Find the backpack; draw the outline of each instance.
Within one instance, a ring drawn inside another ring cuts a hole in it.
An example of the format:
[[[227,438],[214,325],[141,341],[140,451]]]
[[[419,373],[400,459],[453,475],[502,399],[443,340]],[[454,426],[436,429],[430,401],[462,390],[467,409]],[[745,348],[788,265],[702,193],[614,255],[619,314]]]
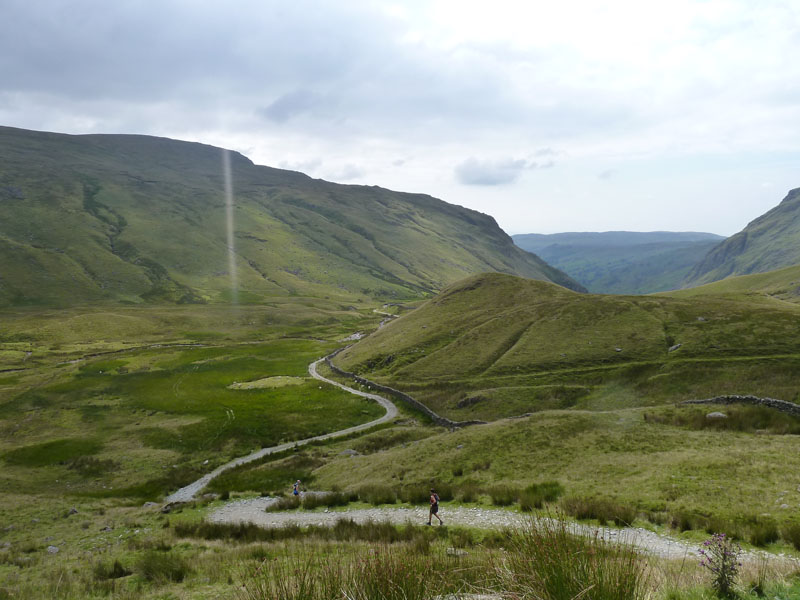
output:
[[[436,493],[433,494],[433,495],[436,502],[438,504],[440,501],[439,495]]]

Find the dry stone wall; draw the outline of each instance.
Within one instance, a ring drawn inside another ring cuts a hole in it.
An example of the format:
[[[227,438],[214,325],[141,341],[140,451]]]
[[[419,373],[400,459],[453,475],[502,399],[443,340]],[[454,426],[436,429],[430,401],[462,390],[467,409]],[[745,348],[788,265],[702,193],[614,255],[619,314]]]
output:
[[[369,386],[374,389],[390,396],[423,413],[429,417],[432,421],[438,425],[450,428],[459,428],[472,425],[485,424],[487,422],[478,420],[462,421],[454,421],[439,415],[422,403],[405,393],[390,387],[382,385],[350,372],[348,372],[334,365],[331,359],[337,354],[345,348],[341,348],[330,355],[326,358],[326,362],[331,369],[336,373],[342,376],[352,379],[358,383]]]
[[[791,402],[769,398],[761,398],[749,395],[725,395],[708,399],[683,401],[683,404],[721,404],[725,405],[736,404],[745,404],[766,406],[794,416],[800,417],[800,405]]]

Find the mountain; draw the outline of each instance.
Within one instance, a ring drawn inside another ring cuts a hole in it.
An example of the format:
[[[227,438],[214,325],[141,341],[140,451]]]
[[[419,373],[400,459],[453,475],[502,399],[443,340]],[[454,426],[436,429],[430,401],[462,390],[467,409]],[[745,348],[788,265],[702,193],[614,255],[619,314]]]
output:
[[[723,279],[732,275],[740,275],[770,271],[784,267],[800,264],[800,187],[790,191],[779,205],[751,222],[740,232],[732,236],[711,250],[704,259],[691,270],[684,282],[685,288]]]
[[[232,293],[226,225],[226,199],[222,149],[200,144],[136,135],[66,135],[0,127],[0,305],[73,305],[106,301],[123,302],[256,302],[270,296],[403,297],[426,295],[474,272],[496,271],[549,280],[579,290],[581,286],[534,255],[517,248],[492,217],[421,194],[399,193],[375,187],[332,184],[300,173],[255,165],[241,154],[229,153],[235,203],[233,231],[238,290]]]
[[[784,302],[763,293],[747,293],[747,286],[714,294],[714,290],[686,298],[667,295],[629,296],[578,294],[546,282],[527,280],[500,274],[479,274],[452,285],[417,309],[393,321],[336,356],[335,363],[342,368],[408,393],[454,421],[477,418],[487,420],[551,408],[578,408],[600,410],[665,403],[730,394],[748,394],[796,401],[800,384],[800,304]],[[772,290],[778,281],[797,284],[796,273],[784,273],[770,283],[756,281],[753,285]]]
[[[538,255],[550,264],[562,270],[585,286],[591,293],[644,294],[678,288],[690,270],[715,246],[726,238],[710,233],[686,232],[639,232],[611,231],[607,232],[582,232],[550,234],[523,234],[511,236],[515,243],[522,248]]]

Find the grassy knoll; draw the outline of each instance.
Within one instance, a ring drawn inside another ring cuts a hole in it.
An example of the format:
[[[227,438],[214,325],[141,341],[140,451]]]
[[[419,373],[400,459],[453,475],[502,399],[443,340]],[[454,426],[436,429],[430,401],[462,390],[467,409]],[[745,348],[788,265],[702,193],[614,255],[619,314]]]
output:
[[[666,295],[679,298],[691,298],[699,296],[716,295],[745,295],[751,297],[769,296],[774,298],[791,302],[800,302],[800,264],[778,270],[726,278],[719,281],[691,288],[670,292]]]
[[[337,365],[411,393],[441,414],[457,420],[472,418],[489,419],[553,408],[608,409],[664,403],[728,393],[745,393],[797,400],[800,381],[800,310],[796,304],[784,302],[763,294],[705,294],[686,298],[664,295],[640,297],[577,294],[553,285],[493,273],[467,279],[449,288],[417,310],[393,322],[336,357]]]

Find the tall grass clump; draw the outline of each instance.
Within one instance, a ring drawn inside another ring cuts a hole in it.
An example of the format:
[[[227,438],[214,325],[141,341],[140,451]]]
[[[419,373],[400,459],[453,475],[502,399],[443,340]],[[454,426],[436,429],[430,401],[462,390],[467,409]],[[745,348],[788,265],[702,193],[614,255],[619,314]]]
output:
[[[191,569],[187,562],[181,557],[171,552],[162,552],[155,550],[149,550],[144,553],[137,562],[135,570],[141,576],[149,581],[161,583],[170,582],[182,582],[191,571]]]
[[[367,485],[359,487],[357,491],[358,499],[363,502],[374,505],[391,504],[395,504],[397,500],[397,495],[394,489],[388,486],[382,485]]]
[[[800,550],[800,523],[792,522],[784,525],[781,532],[781,536],[786,542],[791,544],[795,549]]]
[[[277,598],[284,600],[385,600],[428,600],[435,596],[462,591],[464,584],[464,573],[451,573],[445,557],[418,552],[412,547],[395,547],[379,546],[355,555],[327,554],[311,551],[275,560],[265,560],[255,572],[245,576],[239,597],[243,600],[270,600]]]
[[[519,495],[519,501],[521,510],[526,511],[530,511],[535,508],[539,509],[542,508],[545,502],[553,502],[559,498],[564,492],[564,488],[559,482],[551,481],[552,482],[535,483],[525,488]]]
[[[346,506],[348,503],[357,499],[356,493],[332,492],[324,492],[322,493],[304,494],[302,498],[302,507],[307,510],[312,510],[319,507],[326,506],[324,507]]]
[[[299,508],[301,504],[301,500],[299,496],[290,495],[278,498],[276,501],[266,506],[265,512],[272,512],[284,510],[291,510]]]
[[[766,518],[754,518],[748,525],[748,538],[751,544],[758,547],[763,547],[780,539],[780,534],[777,523],[774,520]]]
[[[618,526],[630,526],[638,515],[636,509],[631,506],[619,504],[611,500],[591,497],[568,497],[561,500],[561,508],[565,513],[580,520],[595,519],[602,525],[611,522]]]
[[[493,505],[498,506],[508,506],[514,504],[520,496],[520,492],[519,488],[505,485],[497,485],[488,490]]]
[[[597,600],[644,600],[649,592],[649,571],[646,563],[631,545],[607,542],[597,535],[590,537],[576,535],[570,532],[563,518],[535,518],[525,527],[513,535],[504,562],[496,567],[499,587],[515,597],[549,600],[572,600],[578,598]]]

